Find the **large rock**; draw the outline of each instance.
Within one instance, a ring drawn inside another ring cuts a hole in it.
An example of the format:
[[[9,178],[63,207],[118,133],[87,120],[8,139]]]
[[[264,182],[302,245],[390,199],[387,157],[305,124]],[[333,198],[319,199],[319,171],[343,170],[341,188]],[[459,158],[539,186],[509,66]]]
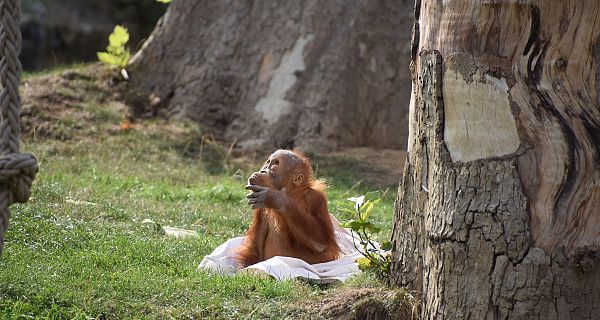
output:
[[[241,1],[177,0],[171,4],[166,14],[142,49],[132,62],[130,69],[135,85],[161,103],[151,112],[165,112],[168,116],[193,119],[202,125],[205,130],[220,138],[238,142],[238,146],[247,149],[266,147],[299,147],[305,150],[326,151],[346,147],[370,146],[392,148],[404,148],[407,140],[407,118],[410,90],[410,38],[413,18],[413,1],[404,0],[308,1]]]

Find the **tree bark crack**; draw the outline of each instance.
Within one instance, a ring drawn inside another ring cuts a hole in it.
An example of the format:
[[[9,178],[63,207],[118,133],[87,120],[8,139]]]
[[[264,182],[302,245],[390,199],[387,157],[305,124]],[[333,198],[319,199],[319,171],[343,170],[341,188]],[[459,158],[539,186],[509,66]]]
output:
[[[393,239],[397,248],[392,257],[392,274],[398,275],[394,282],[423,291],[423,317],[447,319],[483,318],[500,319],[554,319],[587,318],[600,302],[600,294],[593,291],[600,286],[600,279],[595,272],[584,272],[583,267],[575,267],[562,248],[557,248],[549,254],[539,247],[532,246],[528,194],[522,185],[529,182],[521,175],[522,159],[537,151],[537,146],[525,143],[512,155],[469,162],[451,162],[443,139],[444,106],[441,94],[443,65],[441,54],[436,51],[421,51],[413,66],[415,87],[414,107],[411,124],[415,130],[414,141],[405,170],[407,179],[402,179],[396,204],[396,221]],[[547,47],[538,35],[530,36],[528,50],[523,52],[532,78],[541,77]],[[545,93],[540,93],[538,108],[544,120],[556,117],[542,106]],[[586,260],[587,265],[595,265],[595,259],[581,257],[592,255],[581,253],[580,261]],[[531,29],[539,28],[539,22],[532,21]],[[537,79],[529,85],[537,87]],[[575,161],[584,154],[575,154]],[[419,234],[402,235],[414,231]],[[469,139],[475,138],[469,130]],[[533,8],[533,15],[540,13]],[[532,29],[532,34],[541,32]],[[577,310],[568,306],[577,305]]]

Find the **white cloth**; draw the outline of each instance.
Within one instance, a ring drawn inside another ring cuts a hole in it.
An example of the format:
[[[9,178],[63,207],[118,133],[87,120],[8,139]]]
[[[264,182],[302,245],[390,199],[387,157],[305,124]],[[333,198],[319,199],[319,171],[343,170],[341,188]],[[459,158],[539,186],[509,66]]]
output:
[[[315,264],[309,264],[300,259],[290,257],[278,256],[269,259],[244,268],[243,270],[261,271],[279,280],[297,278],[310,280],[323,283],[328,283],[340,281],[344,281],[353,275],[361,272],[358,267],[356,260],[363,255],[355,249],[353,243],[353,239],[351,233],[340,226],[332,216],[336,238],[342,252],[342,256],[336,260],[328,262]],[[227,274],[232,274],[238,271],[233,254],[234,250],[242,244],[244,237],[237,237],[228,240],[219,246],[209,255],[205,256],[198,266],[198,269],[205,269]]]

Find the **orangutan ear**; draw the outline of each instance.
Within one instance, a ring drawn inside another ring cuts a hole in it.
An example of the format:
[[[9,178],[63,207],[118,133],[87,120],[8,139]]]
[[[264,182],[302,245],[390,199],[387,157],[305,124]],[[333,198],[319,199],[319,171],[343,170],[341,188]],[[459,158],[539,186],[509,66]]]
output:
[[[299,186],[303,183],[304,179],[304,175],[302,174],[298,174],[293,180],[293,183],[295,186]]]

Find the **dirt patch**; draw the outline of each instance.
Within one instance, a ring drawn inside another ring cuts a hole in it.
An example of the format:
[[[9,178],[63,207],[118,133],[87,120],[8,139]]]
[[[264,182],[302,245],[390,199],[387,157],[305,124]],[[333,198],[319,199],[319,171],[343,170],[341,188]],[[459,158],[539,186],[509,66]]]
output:
[[[151,133],[155,130],[166,130],[175,139],[179,139],[185,144],[184,153],[193,155],[194,148],[203,145],[200,139],[204,137],[215,145],[219,144],[226,154],[232,145],[231,141],[217,141],[211,136],[205,137],[199,127],[192,137],[187,129],[181,129],[181,124],[166,120],[166,116],[157,112],[160,101],[155,97],[148,97],[129,89],[127,82],[120,81],[115,70],[111,70],[100,64],[94,64],[86,67],[68,70],[57,73],[25,79],[21,87],[22,103],[21,123],[23,139],[83,140],[94,141],[102,136],[131,128]],[[406,152],[400,150],[363,148],[348,148],[327,154],[313,155],[313,164],[320,165],[324,174],[330,176],[347,171],[367,183],[383,189],[396,186],[401,176]],[[262,160],[268,152],[263,156],[258,153],[246,154],[234,151],[232,156],[244,159]],[[158,124],[154,121],[146,121],[147,118],[165,119]]]
[[[108,68],[101,64],[97,63],[88,66],[24,79],[20,88],[22,101],[21,120],[22,138],[27,139],[47,139],[64,140],[78,139],[95,140],[105,134],[133,128],[148,131],[152,129],[157,129],[155,122],[142,122],[147,118],[158,118],[156,114],[151,112],[157,106],[157,102],[150,97],[143,96],[130,88],[129,83],[123,80],[116,70]],[[158,129],[165,129],[177,133],[186,131],[181,129],[181,123],[169,122],[165,120]]]
[[[114,121],[117,126],[127,113],[127,107],[118,100],[118,90],[115,82],[111,82],[111,74],[109,70],[99,65],[93,65],[85,68],[69,70],[60,73],[37,77],[24,80],[20,90],[22,98],[21,125],[23,138],[67,140],[94,133],[93,127],[101,122]]]
[[[382,319],[401,320],[418,319],[419,313],[418,300],[404,289],[387,290],[371,288],[350,288],[341,290],[334,290],[330,292],[322,300],[317,300],[310,304],[295,308],[307,318],[344,319],[368,319],[373,320]]]

